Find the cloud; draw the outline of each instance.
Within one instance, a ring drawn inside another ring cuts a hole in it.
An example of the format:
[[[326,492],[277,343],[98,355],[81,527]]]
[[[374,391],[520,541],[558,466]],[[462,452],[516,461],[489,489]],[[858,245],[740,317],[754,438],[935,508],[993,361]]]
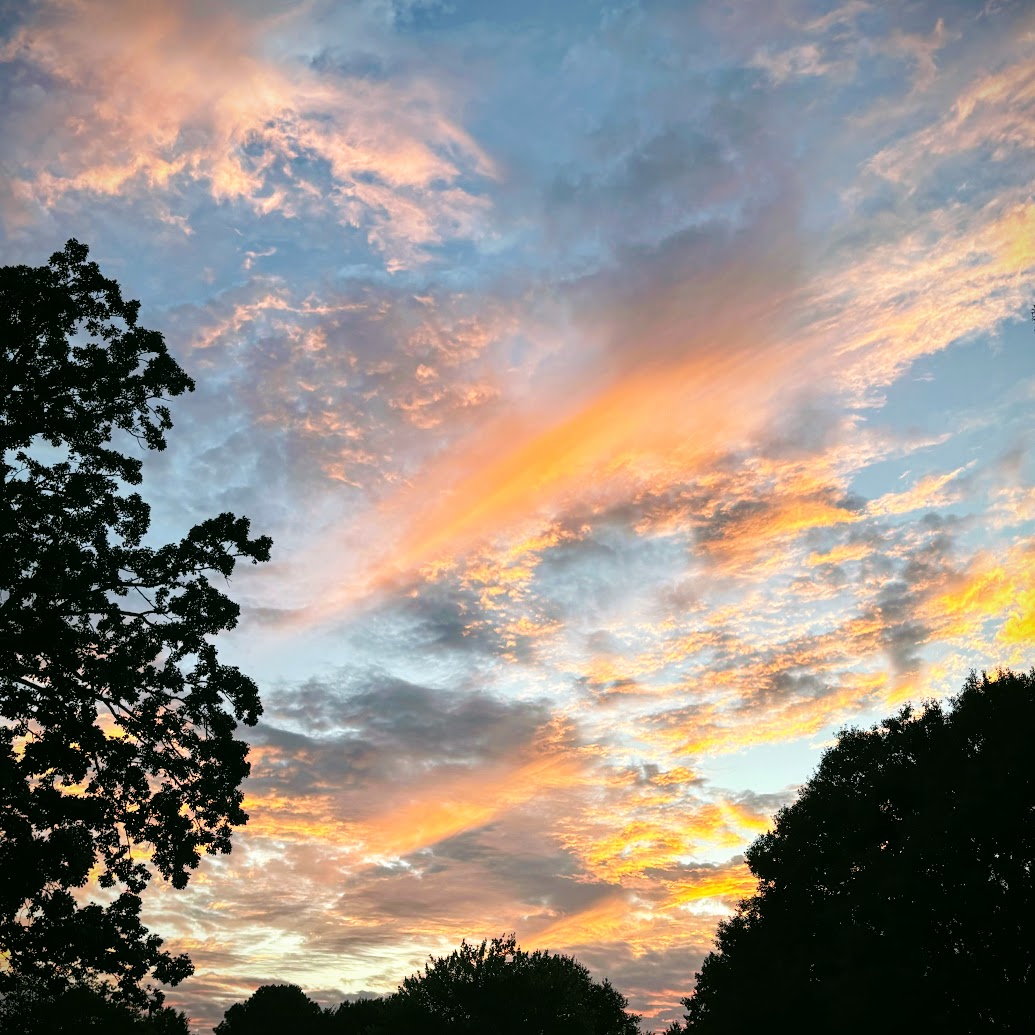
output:
[[[836,70],[844,72],[844,68],[824,60],[821,48],[816,43],[806,43],[771,54],[767,48],[763,48],[757,52],[752,61],[754,66],[763,70],[775,84],[779,85],[791,79],[801,77],[826,77]]]
[[[535,941],[559,952],[583,945],[621,941],[629,925],[629,914],[635,907],[629,895],[618,893],[571,916],[565,917],[536,932]]]
[[[970,82],[961,90],[948,112],[931,124],[877,153],[870,162],[871,169],[890,180],[901,183],[919,170],[968,152],[980,152],[978,156],[1001,162],[1013,154],[1025,152],[1035,146],[1035,135],[1028,117],[1035,97],[1035,76],[1026,55],[1020,59],[1002,63],[1001,67]],[[1026,50],[1022,43],[1017,49]]]
[[[989,664],[1022,665],[1026,662],[1025,649],[1030,645],[1032,631],[1035,626],[1035,595],[1031,589],[1035,558],[1028,542],[1022,538],[1002,558],[979,552],[965,568],[946,581],[942,592],[929,601],[927,613],[940,638],[961,644],[982,643]]]
[[[389,991],[431,953],[513,929],[525,946],[572,952],[631,997],[654,1025],[676,1016],[719,919],[752,887],[742,854],[843,722],[869,723],[904,702],[953,692],[970,666],[1030,663],[1032,502],[1030,326],[1021,327],[1034,266],[1027,12],[977,17],[964,5],[893,12],[866,3],[695,9],[681,5],[546,14],[420,4],[148,6],[67,1],[28,7],[4,45],[8,252],[71,228],[144,304],[200,387],[177,404],[171,449],[148,460],[146,486],[163,539],[209,513],[233,508],[275,538],[275,563],[235,575],[231,593],[247,606],[223,656],[258,677],[267,711],[254,731],[245,827],[231,857],[207,860],[186,892],[149,895],[148,923],[196,956],[200,975],[173,995],[207,1024],[265,980],[295,980],[330,1002],[362,989]]]
[[[866,508],[869,513],[884,515],[898,515],[921,509],[928,509],[947,506],[961,498],[957,491],[942,491],[960,476],[965,469],[961,467],[951,472],[941,475],[928,475],[919,480],[912,488],[902,492],[887,493],[869,503]]]
[[[578,306],[583,315],[582,335],[603,345],[582,385],[572,392],[566,379],[531,407],[507,407],[428,463],[394,496],[386,499],[359,534],[371,546],[390,528],[390,547],[369,550],[371,569],[352,581],[345,595],[330,586],[310,612],[315,621],[352,604],[356,596],[429,564],[445,561],[484,542],[490,532],[559,513],[560,508],[624,493],[663,463],[687,470],[727,444],[729,436],[749,435],[778,404],[781,392],[800,382],[802,355],[778,336],[779,316],[794,277],[783,260],[775,277],[772,256],[755,254],[750,226],[725,241],[697,231],[676,237],[635,259],[622,273],[614,271],[578,286]],[[766,311],[773,322],[765,335],[751,331],[751,313]],[[315,550],[325,555],[330,547],[322,542]]]
[[[752,876],[743,858],[735,857],[731,862],[720,864],[686,864],[682,866],[659,871],[651,874],[665,881],[667,893],[671,896],[665,901],[666,906],[693,904],[716,899],[731,907],[753,894],[757,887],[757,879]]]
[[[936,56],[947,44],[960,38],[960,33],[947,31],[944,18],[939,18],[930,34],[904,32],[900,29],[894,30],[885,46],[889,53],[903,56],[911,60],[914,66],[914,90],[928,90],[937,78],[938,72]]]
[[[124,195],[145,191],[176,199],[196,183],[217,202],[242,203],[257,214],[295,217],[324,214],[363,234],[392,270],[421,261],[429,247],[455,237],[481,235],[488,203],[468,184],[495,175],[490,159],[450,115],[450,103],[436,84],[416,76],[377,80],[317,62],[303,47],[291,47],[300,12],[267,10],[249,16],[227,5],[201,6],[180,2],[157,7],[128,2],[54,1],[18,27],[3,49],[4,59],[20,63],[33,87],[20,91],[6,115],[8,138],[19,141],[7,160],[17,171],[19,196],[31,195],[42,208],[51,208],[71,194]]]

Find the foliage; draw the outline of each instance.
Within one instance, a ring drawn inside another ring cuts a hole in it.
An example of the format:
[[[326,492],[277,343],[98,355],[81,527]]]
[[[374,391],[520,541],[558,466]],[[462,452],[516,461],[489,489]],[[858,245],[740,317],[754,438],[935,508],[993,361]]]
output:
[[[146,546],[150,508],[132,488],[142,480],[142,462],[114,445],[162,451],[171,420],[165,401],[194,387],[170,355],[161,334],[137,325],[138,302],[123,301],[118,284],[102,276],[84,246],[72,240],[43,267],[0,268],[0,529],[0,872],[0,949],[14,974],[79,984],[105,975],[115,997],[141,1006],[146,1000],[139,983],[148,974],[173,984],[192,970],[187,957],[171,957],[140,923],[140,894],[155,870],[181,889],[203,852],[229,852],[232,829],[246,822],[239,785],[248,772],[245,744],[233,737],[238,721],[253,724],[261,711],[255,684],[237,669],[220,663],[210,637],[235,625],[240,610],[210,579],[230,576],[239,558],[267,561],[271,540],[249,537],[249,521],[225,513],[196,525],[180,543]],[[110,901],[83,905],[77,890],[95,876]]]
[[[396,1035],[405,1031],[428,1035],[484,1035],[617,1035],[637,1035],[639,1017],[626,1013],[627,1000],[606,981],[595,983],[586,968],[570,957],[538,951],[529,953],[519,949],[513,935],[474,945],[466,942],[448,957],[430,960],[422,973],[406,978],[396,993],[384,998],[346,1002],[318,1017],[318,1007],[295,986],[262,986],[245,1004],[231,1007],[216,1030],[217,1035],[263,1035],[295,1026],[304,1031],[343,1035]],[[270,1019],[276,1013],[270,1003],[277,988],[277,1023],[276,1030]]]
[[[324,1014],[319,1005],[309,998],[298,985],[282,984],[260,986],[245,1003],[232,1005],[226,1012],[223,1020],[214,1030],[217,1035],[281,1035],[285,1032],[296,1031],[302,1033],[323,1030]]]
[[[408,1014],[422,1018],[424,1031],[479,1033],[488,1030],[499,1032],[582,1035],[636,1035],[638,1017],[626,1013],[627,1000],[606,981],[596,984],[585,967],[572,957],[537,951],[530,953],[520,950],[512,934],[476,946],[465,941],[459,949],[426,965],[423,973],[406,978],[395,997]]]
[[[99,1035],[189,1035],[188,1019],[185,1014],[155,1004],[146,1012],[112,998],[102,986],[83,983],[71,985],[59,980],[28,979],[8,974],[0,984],[3,991],[0,1001],[0,1032],[16,1032],[20,1035],[77,1035],[81,1032],[95,1032]]]
[[[870,730],[844,729],[794,803],[778,812],[773,829],[755,841],[746,855],[759,891],[718,927],[717,949],[703,962],[694,996],[685,1000],[688,1032],[732,1032],[800,1026],[805,1018],[811,1031],[1032,1030],[1035,1012],[1032,946],[1035,942],[1035,789],[1029,735],[1035,724],[1035,670],[1026,675],[1000,671],[995,678],[971,676],[948,708],[932,702],[917,714],[908,707]]]
[[[331,1035],[389,1035],[406,1030],[402,1013],[394,996],[387,997],[363,998],[353,1001],[344,1001],[338,1007],[327,1011],[324,1031]]]

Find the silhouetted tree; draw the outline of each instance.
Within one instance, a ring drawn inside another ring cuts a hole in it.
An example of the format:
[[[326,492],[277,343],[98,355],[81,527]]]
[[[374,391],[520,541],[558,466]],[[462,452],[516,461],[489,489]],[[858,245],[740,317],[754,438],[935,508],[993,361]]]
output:
[[[626,1013],[627,1000],[607,981],[594,982],[586,968],[572,957],[539,951],[528,953],[518,948],[513,934],[475,945],[465,942],[448,957],[435,959],[425,966],[423,973],[406,978],[392,999],[402,1020],[428,1035],[495,1032],[501,1035],[636,1035],[639,1017]]]
[[[756,1032],[760,1029],[854,1032],[895,1031],[1035,1031],[1035,765],[1032,761],[1031,732],[1035,725],[1035,673],[971,677],[948,708],[932,702],[917,714],[908,707],[870,730],[844,729],[794,803],[778,812],[773,830],[754,841],[746,857],[759,882],[757,893],[719,926],[717,949],[702,963],[695,994],[687,1000],[687,1032]]]
[[[594,982],[586,968],[571,957],[539,951],[528,953],[518,948],[513,934],[476,945],[465,942],[448,957],[431,959],[422,973],[406,978],[394,995],[345,1003],[323,1012],[296,986],[263,986],[245,1003],[229,1008],[215,1035],[268,1035],[285,1031],[337,1035],[579,1035],[638,1035],[638,1016],[626,1012],[627,1001],[608,981]]]
[[[338,1007],[328,1011],[325,1030],[334,1035],[392,1035],[406,1031],[401,1009],[393,996],[344,1001]]]
[[[320,1006],[308,997],[299,986],[290,984],[261,985],[244,1003],[232,1005],[225,1013],[223,1021],[213,1030],[218,1035],[299,1035],[307,1035],[324,1030],[325,1013]]]
[[[171,957],[140,923],[140,895],[152,874],[133,846],[148,845],[151,865],[178,889],[185,885],[202,852],[228,852],[232,828],[246,822],[239,785],[248,771],[245,744],[233,737],[238,720],[253,725],[261,710],[254,681],[219,661],[210,636],[235,625],[240,611],[209,579],[229,577],[237,559],[268,560],[270,539],[250,539],[248,521],[227,512],[197,525],[178,544],[144,546],[150,508],[131,487],[141,482],[141,461],[115,447],[163,450],[171,419],[165,401],[194,387],[170,355],[160,333],[137,326],[138,303],[123,301],[118,285],[87,260],[88,248],[72,240],[44,266],[0,268],[0,688],[0,953],[5,962],[0,992],[20,978],[63,979],[72,989],[103,974],[113,1002],[155,1005],[139,984],[148,974],[173,984],[192,971],[187,956]],[[92,873],[110,894],[108,903],[83,905],[69,890],[85,886]]]
[[[154,1004],[146,1011],[113,999],[103,987],[82,983],[70,985],[63,979],[18,978],[8,980],[0,1002],[0,1032],[21,1035],[78,1035],[83,1032],[94,1032],[98,1035],[190,1035],[187,1017],[181,1012]]]

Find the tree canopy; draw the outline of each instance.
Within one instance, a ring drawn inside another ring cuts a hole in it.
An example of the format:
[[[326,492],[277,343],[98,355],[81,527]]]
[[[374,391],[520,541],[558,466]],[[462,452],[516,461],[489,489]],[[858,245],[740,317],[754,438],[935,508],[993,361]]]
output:
[[[216,1031],[217,1035],[271,1035],[293,1026],[301,1031],[337,1035],[396,1035],[401,1032],[419,1032],[423,1035],[482,1035],[487,1031],[500,1035],[638,1035],[638,1017],[626,1012],[627,1001],[607,980],[595,982],[585,967],[572,957],[539,951],[525,953],[512,935],[472,944],[465,941],[450,956],[431,959],[422,972],[405,979],[397,992],[387,997],[346,1002],[324,1012],[296,986],[261,986],[246,1003],[231,1006]]]
[[[192,970],[186,956],[172,957],[140,923],[140,894],[155,871],[181,889],[205,852],[228,852],[232,830],[246,821],[239,784],[247,774],[246,745],[234,736],[238,721],[253,725],[261,710],[255,683],[236,668],[220,663],[211,637],[236,625],[240,608],[218,588],[240,560],[267,561],[271,544],[267,537],[250,538],[249,521],[226,512],[194,526],[180,542],[149,546],[150,507],[133,488],[142,481],[141,450],[162,450],[172,421],[166,401],[195,387],[169,353],[161,333],[138,326],[138,302],[124,301],[118,284],[102,275],[84,245],[72,240],[43,267],[11,266],[0,269],[0,524],[0,868],[0,953],[8,962],[0,984],[17,979],[111,988],[128,1004],[148,1001],[140,983],[148,975],[173,984]],[[85,902],[81,890],[95,876],[101,901]]]
[[[326,1030],[326,1017],[321,1007],[307,996],[299,986],[290,984],[272,984],[260,986],[244,1003],[233,1004],[225,1013],[223,1021],[214,1028],[215,1035],[283,1035],[287,1032],[305,1033]]]
[[[759,887],[718,930],[717,949],[704,959],[694,995],[686,1000],[688,1032],[754,1032],[760,1027],[849,1032],[1031,1030],[1035,1021],[1035,953],[1035,794],[1030,739],[1035,723],[1035,673],[972,676],[947,708],[933,701],[917,713],[908,707],[869,730],[844,729],[794,803],[778,812],[773,829],[752,843],[746,858]]]
[[[19,976],[5,981],[0,1003],[0,1032],[22,1035],[79,1035],[92,1032],[98,1035],[190,1035],[187,1015],[152,1002],[146,1010],[111,995],[106,988],[83,982],[70,983]]]
[[[396,995],[401,1008],[421,1018],[426,1032],[479,1033],[490,1030],[501,1034],[535,1033],[549,1035],[637,1035],[639,1018],[626,1012],[627,1001],[608,981],[594,982],[586,968],[572,957],[540,951],[524,952],[511,934],[475,945],[467,942],[447,957],[434,959],[425,966],[423,973],[406,978]]]

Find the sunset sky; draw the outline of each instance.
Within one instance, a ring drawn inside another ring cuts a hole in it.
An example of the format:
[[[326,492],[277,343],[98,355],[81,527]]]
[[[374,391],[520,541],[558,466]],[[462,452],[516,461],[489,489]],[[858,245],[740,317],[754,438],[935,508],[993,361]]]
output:
[[[41,0],[0,6],[0,262],[37,265],[74,236],[141,307],[199,388],[175,406],[169,449],[144,465],[156,540],[182,536],[195,521],[231,508],[275,540],[273,562],[235,575],[229,591],[245,608],[221,655],[258,679],[266,713],[253,731],[247,824],[229,857],[206,861],[185,892],[152,886],[145,918],[174,951],[190,951],[198,973],[168,997],[205,1032],[261,982],[294,981],[325,1005],[357,991],[389,992],[430,954],[512,930],[522,946],[571,953],[627,995],[648,1031],[677,1016],[719,920],[753,886],[741,853],[808,776],[842,724],[872,722],[904,703],[957,692],[969,670],[1035,663],[1035,8],[1025,0],[871,3],[524,0],[195,0]]]

